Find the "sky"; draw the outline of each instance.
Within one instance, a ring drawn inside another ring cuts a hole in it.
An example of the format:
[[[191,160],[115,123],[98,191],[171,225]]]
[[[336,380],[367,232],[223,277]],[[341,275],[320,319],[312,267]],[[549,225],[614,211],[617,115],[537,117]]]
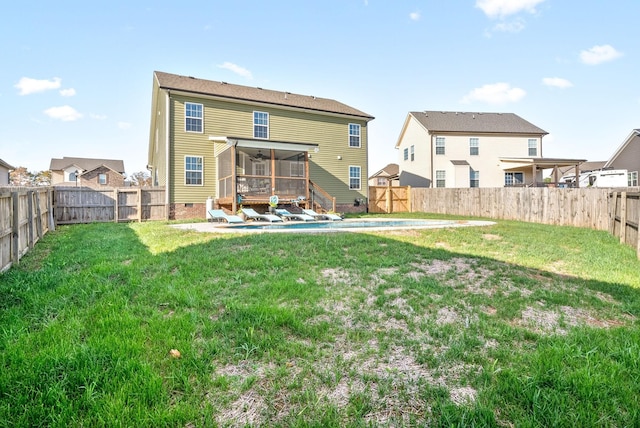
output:
[[[105,1],[26,1],[3,4],[0,36],[0,159],[33,172],[48,170],[51,158],[72,157],[123,159],[127,174],[146,170],[153,72],[157,71],[333,99],[375,116],[369,124],[369,176],[398,158],[396,143],[408,111],[513,112],[549,133],[543,140],[542,156],[606,161],[640,123],[640,39],[637,28],[640,0],[277,0]]]

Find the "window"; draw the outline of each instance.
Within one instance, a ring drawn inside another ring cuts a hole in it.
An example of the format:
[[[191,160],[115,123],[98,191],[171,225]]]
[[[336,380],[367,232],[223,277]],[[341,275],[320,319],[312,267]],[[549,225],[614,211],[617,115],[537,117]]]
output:
[[[470,170],[470,187],[473,188],[478,188],[479,186],[479,171]]]
[[[361,167],[357,166],[349,166],[349,188],[353,190],[359,190],[361,187]]]
[[[303,177],[304,175],[304,164],[300,162],[292,162],[290,165],[290,176],[293,177]]]
[[[438,188],[442,188],[446,187],[446,171],[444,170],[436,170],[436,187]]]
[[[72,182],[78,181],[77,180],[77,174],[76,172],[73,172],[69,173],[69,181]]]
[[[377,180],[377,185],[380,186],[387,186],[388,180],[387,182],[387,178],[382,177],[378,177]]]
[[[469,142],[470,144],[470,155],[479,155],[479,139],[477,138],[470,138]]]
[[[411,157],[411,161],[414,161],[415,157],[414,150],[414,145],[411,145],[410,150]]]
[[[436,155],[444,155],[445,153],[445,138],[443,137],[436,137],[436,146],[435,151],[436,149]]]
[[[524,183],[524,174],[521,172],[506,172],[505,175],[505,186],[511,186],[520,185]]]
[[[638,186],[638,171],[631,171],[633,172],[628,172],[628,186]]]
[[[537,140],[535,139],[528,139],[528,156],[537,156]]]
[[[203,158],[199,156],[185,156],[185,185],[203,185]]]
[[[408,159],[408,148],[405,148],[403,151],[403,157],[404,161],[407,161]]]
[[[203,104],[189,103],[188,101],[185,105],[185,128],[186,132],[192,132],[203,133]]]
[[[253,161],[252,166],[253,175],[260,176],[266,176],[267,174],[267,166],[266,162],[254,162]]]
[[[350,123],[349,126],[349,147],[355,147],[357,148],[361,146],[360,141],[360,125],[358,124],[354,124]]]
[[[254,138],[258,138],[267,139],[269,138],[269,113],[263,112],[255,111],[253,112],[254,130]]]
[[[98,183],[102,185],[106,185],[107,183],[107,175],[103,173],[99,173],[101,174],[98,174]]]

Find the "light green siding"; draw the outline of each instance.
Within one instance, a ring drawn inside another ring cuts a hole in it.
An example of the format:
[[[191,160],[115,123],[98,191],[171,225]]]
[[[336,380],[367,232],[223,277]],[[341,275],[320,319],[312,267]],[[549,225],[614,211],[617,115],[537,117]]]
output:
[[[269,140],[318,144],[319,152],[311,152],[310,167],[311,180],[337,199],[337,203],[352,203],[355,198],[366,198],[368,171],[367,167],[368,133],[367,121],[364,119],[268,106],[172,94],[170,103],[171,111],[171,126],[170,133],[172,140],[170,155],[171,159],[171,182],[170,201],[178,203],[197,203],[205,201],[208,196],[216,196],[216,170],[217,164],[215,156],[220,149],[220,145],[209,140],[209,136],[226,136],[253,139],[253,111],[269,112]],[[202,156],[204,161],[204,184],[200,186],[185,186],[184,156]],[[203,104],[203,133],[185,132],[184,106],[186,101]],[[357,191],[349,190],[349,165],[361,166],[361,189]],[[349,123],[358,123],[361,127],[361,148],[349,148]],[[161,160],[162,156],[158,155],[157,159]]]

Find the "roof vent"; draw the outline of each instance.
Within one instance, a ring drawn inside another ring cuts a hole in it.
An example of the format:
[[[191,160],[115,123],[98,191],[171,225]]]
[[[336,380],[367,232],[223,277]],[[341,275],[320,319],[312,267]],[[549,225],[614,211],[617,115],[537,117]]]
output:
[[[475,119],[475,114],[474,115],[473,113],[472,118]]]
[[[227,83],[228,82],[222,81],[221,84],[226,85]]]

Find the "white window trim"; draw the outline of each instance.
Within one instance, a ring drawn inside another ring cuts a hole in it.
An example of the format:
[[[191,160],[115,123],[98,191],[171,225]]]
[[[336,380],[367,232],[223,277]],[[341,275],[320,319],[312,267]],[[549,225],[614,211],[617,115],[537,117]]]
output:
[[[184,128],[185,132],[190,133],[195,133],[200,134],[204,133],[204,107],[202,103],[185,102],[184,109]],[[201,107],[202,113],[202,117],[198,118],[197,117],[187,116],[187,105],[189,104],[194,105],[198,105]],[[201,131],[197,131],[187,130],[187,120],[188,118],[199,119],[201,122]]]
[[[257,139],[263,139],[268,140],[270,136],[270,116],[269,112],[261,111],[256,111],[258,110],[254,111],[253,112],[252,116],[253,126],[253,137]],[[267,122],[266,125],[260,124],[256,124],[256,113],[262,114],[266,115]],[[255,130],[256,126],[266,127],[266,137],[260,137],[256,136],[256,134]]]
[[[107,185],[108,181],[108,177],[106,173],[99,173],[98,176],[98,184],[103,185]],[[104,176],[104,182],[102,182],[101,177]]]
[[[200,187],[204,186],[204,170],[205,166],[204,165],[204,158],[203,156],[195,155],[185,155],[184,158],[184,185],[187,186],[191,187],[192,186],[196,187]],[[187,158],[199,158],[201,159],[202,169],[200,170],[201,176],[201,184],[188,184],[187,181],[187,172],[192,171],[198,171],[196,170],[187,170]]]
[[[353,165],[349,165],[348,168],[348,182],[349,190],[361,190],[362,188],[362,168],[361,166]],[[356,188],[352,188],[351,185],[351,178],[352,180],[351,171],[352,168],[358,168],[359,174],[358,181],[359,179],[359,186]]]
[[[304,163],[300,162],[291,162],[290,165],[290,177],[303,177],[305,176],[304,167]],[[303,174],[294,174],[294,168],[300,168],[302,173]]]
[[[409,159],[409,150],[408,148],[404,148],[403,151],[403,159],[404,161],[408,161]]]
[[[538,156],[538,140],[536,139],[528,139],[527,149],[528,147],[527,155],[530,156]],[[530,154],[532,149],[535,149],[536,154]]]
[[[445,137],[436,137],[435,144],[435,155],[442,156],[446,155],[446,141]],[[438,148],[442,148],[443,153],[438,153]],[[443,142],[441,143],[443,144],[439,145],[439,141]]]
[[[446,188],[446,170],[436,170],[435,179],[435,188]],[[443,181],[444,186],[438,186],[438,181]],[[440,172],[444,173],[442,174],[443,178],[439,178],[438,176],[439,171]]]
[[[348,126],[348,147],[351,148],[361,148],[362,146],[362,129],[361,125],[356,123],[349,123]],[[358,145],[356,146],[351,144],[351,138],[352,136],[356,136],[355,134],[351,134],[351,129],[352,125],[357,127],[358,131],[357,138],[358,136]]]
[[[255,162],[251,162],[252,168],[252,175],[257,176],[264,177],[262,176],[267,176],[270,174],[267,174],[268,169],[268,165],[266,161],[253,161]],[[258,174],[257,170],[258,168],[259,167],[264,167],[264,174]]]

